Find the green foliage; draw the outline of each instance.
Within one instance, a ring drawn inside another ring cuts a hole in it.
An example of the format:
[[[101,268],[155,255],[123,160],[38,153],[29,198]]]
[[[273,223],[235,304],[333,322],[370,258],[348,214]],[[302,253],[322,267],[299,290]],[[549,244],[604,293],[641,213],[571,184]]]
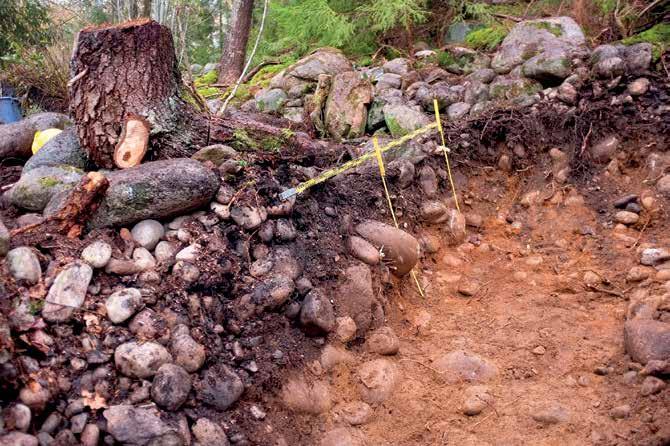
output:
[[[469,0],[450,0],[450,4],[452,8],[456,13],[453,20],[455,22],[469,20],[481,21],[482,22],[489,23],[493,21],[492,10],[491,5],[485,3],[473,2]]]
[[[616,7],[617,3],[617,0],[596,0],[595,3],[600,10],[603,14],[608,14],[614,11]]]
[[[401,26],[407,30],[413,23],[422,23],[426,18],[427,12],[423,9],[426,5],[424,0],[379,0],[374,2],[363,5],[357,9],[361,13],[369,18],[371,26],[370,29],[374,31],[385,32],[397,26]]]
[[[670,48],[670,23],[659,23],[651,28],[638,34],[622,40],[622,43],[626,45],[631,45],[644,42],[652,44],[653,46],[652,54],[655,61],[659,59],[662,54]]]
[[[207,86],[216,82],[218,74],[217,74],[216,70],[212,70],[206,74],[199,77],[194,80],[194,83],[196,87],[200,87]]]
[[[503,40],[506,36],[508,32],[505,28],[499,25],[494,25],[492,26],[478,29],[468,33],[465,39],[466,44],[474,49],[479,50],[493,51]]]
[[[48,10],[39,0],[0,0],[0,61],[15,55],[23,48],[31,46],[44,46],[48,44],[51,38],[51,34],[48,28],[49,23]]]

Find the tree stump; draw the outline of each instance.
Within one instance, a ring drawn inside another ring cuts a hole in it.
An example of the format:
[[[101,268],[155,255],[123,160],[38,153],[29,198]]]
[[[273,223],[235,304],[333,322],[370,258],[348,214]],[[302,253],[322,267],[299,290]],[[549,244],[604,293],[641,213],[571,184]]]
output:
[[[169,29],[150,19],[141,19],[117,25],[107,25],[84,28],[77,36],[71,62],[72,77],[69,93],[71,110],[80,142],[96,165],[103,168],[128,167],[140,163],[146,149],[159,147],[176,155],[183,151],[188,154],[192,149],[202,145],[207,141],[207,120],[203,120],[188,103],[179,96],[181,80],[175,55],[172,36]],[[148,131],[142,132],[138,121],[146,125]],[[131,133],[134,138],[126,138]]]

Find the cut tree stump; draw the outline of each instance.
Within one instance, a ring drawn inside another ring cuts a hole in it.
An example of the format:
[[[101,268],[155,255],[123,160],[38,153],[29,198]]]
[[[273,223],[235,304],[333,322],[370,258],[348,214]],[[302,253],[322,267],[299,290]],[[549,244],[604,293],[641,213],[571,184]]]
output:
[[[223,116],[210,118],[180,96],[182,83],[177,64],[171,32],[168,28],[150,19],[141,19],[119,24],[84,28],[77,36],[71,63],[71,80],[69,84],[70,106],[80,143],[96,166],[107,169],[131,167],[140,164],[146,153],[153,159],[188,157],[204,146],[216,143],[233,143],[238,148],[252,149],[275,147],[279,141],[289,154],[311,156],[322,154],[332,149],[340,150],[343,146],[313,139],[306,131],[305,127],[287,120],[259,113],[229,112]]]

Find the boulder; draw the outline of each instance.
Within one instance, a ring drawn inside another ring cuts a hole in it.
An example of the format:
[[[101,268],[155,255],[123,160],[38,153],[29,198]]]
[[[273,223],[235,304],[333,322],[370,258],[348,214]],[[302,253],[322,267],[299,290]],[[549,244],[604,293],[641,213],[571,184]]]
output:
[[[670,324],[651,319],[633,319],[624,323],[624,340],[626,351],[633,361],[643,364],[653,360],[665,361],[670,360]]]
[[[362,264],[357,264],[347,268],[344,274],[345,280],[339,287],[334,299],[339,315],[351,317],[355,322],[359,335],[363,335],[369,329],[372,319],[372,307],[374,299],[374,293],[372,283],[372,275],[369,267]]]
[[[338,139],[351,139],[363,136],[366,128],[367,114],[367,105],[372,101],[372,87],[368,79],[363,79],[354,71],[339,73],[333,77],[332,84],[325,106],[325,124],[329,134]]]
[[[104,411],[103,415],[106,420],[106,430],[117,441],[123,444],[143,445],[147,444],[153,439],[169,433],[171,430],[167,424],[162,421],[156,411],[143,408],[138,408],[128,405],[115,405]]]
[[[44,210],[51,198],[60,193],[68,190],[75,186],[81,179],[84,172],[77,168],[65,165],[59,165],[55,166],[48,166],[38,167],[23,173],[19,180],[12,188],[10,192],[10,201],[16,206],[27,210],[40,211]]]
[[[522,70],[524,76],[538,81],[546,86],[554,86],[559,84],[572,73],[572,63],[569,57],[564,54],[558,55],[555,57],[549,57],[544,53],[533,57],[524,63]]]
[[[257,93],[254,98],[256,102],[258,110],[262,112],[279,112],[288,98],[285,92],[277,87],[273,89],[264,89]]]
[[[312,81],[316,81],[320,74],[336,75],[336,74],[348,71],[352,71],[353,67],[351,63],[341,51],[333,48],[322,48],[303,58],[285,70],[285,75],[291,76]]]
[[[391,260],[390,267],[392,272],[398,276],[402,276],[410,272],[417,262],[419,257],[420,247],[419,243],[413,236],[402,230],[383,223],[371,220],[367,220],[357,225],[355,229],[358,234],[384,252],[385,258]]]
[[[537,82],[531,79],[508,76],[498,76],[489,86],[489,95],[492,100],[512,100],[521,97],[534,95],[536,93],[542,90],[542,86]]]
[[[422,112],[405,105],[386,104],[383,109],[384,120],[393,137],[398,137],[403,136],[429,124],[431,120]]]
[[[367,118],[367,127],[368,131],[372,132],[384,126],[385,122],[383,111],[384,106],[388,104],[401,104],[403,101],[403,95],[401,90],[395,89],[386,89],[375,94],[370,105]]]
[[[77,136],[74,127],[69,127],[45,143],[36,154],[35,154],[24,164],[23,173],[38,167],[64,165],[68,165],[86,171],[91,165],[86,153],[81,147]]]
[[[523,21],[517,24],[505,38],[492,60],[491,67],[499,74],[509,73],[515,67],[522,64],[529,66],[528,72],[542,79],[548,79],[554,81],[569,73],[561,68],[563,64],[568,64],[574,57],[584,57],[587,53],[586,39],[579,25],[571,17],[553,17],[551,18]]]
[[[4,159],[12,157],[19,158],[29,158],[32,154],[32,145],[35,132],[53,128],[63,129],[69,122],[68,117],[62,114],[49,112],[47,113],[39,113],[31,116],[20,121],[8,124],[0,125],[0,159]]]
[[[89,222],[90,228],[97,228],[131,224],[140,220],[152,218],[159,219],[186,213],[209,203],[221,184],[219,177],[201,163],[191,159],[172,159],[168,160],[150,162],[128,169],[111,172],[108,176],[110,184],[105,196]]]
[[[322,335],[332,331],[335,325],[335,317],[333,307],[329,299],[318,290],[312,289],[305,297],[301,306],[300,315],[300,322],[308,334],[313,335]]]
[[[85,298],[88,286],[91,280],[93,272],[92,268],[87,264],[73,263],[60,272],[48,292],[42,312],[42,317],[46,320],[52,322],[64,322],[70,319],[76,310],[83,305]]]
[[[409,60],[405,58],[396,58],[389,61],[382,65],[382,69],[387,73],[390,73],[402,76],[407,74],[410,71],[411,65]]]

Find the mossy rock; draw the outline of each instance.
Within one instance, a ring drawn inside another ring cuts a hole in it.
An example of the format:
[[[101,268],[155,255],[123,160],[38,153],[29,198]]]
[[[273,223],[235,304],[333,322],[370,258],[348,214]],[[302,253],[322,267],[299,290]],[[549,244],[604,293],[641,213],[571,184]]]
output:
[[[53,196],[61,191],[68,190],[75,186],[81,179],[84,173],[83,171],[74,167],[65,165],[58,165],[54,166],[44,166],[35,168],[23,173],[21,177],[11,190],[10,195],[12,204],[23,209],[35,211],[42,211]]]
[[[655,61],[659,60],[661,55],[670,48],[670,23],[659,23],[651,28],[640,33],[622,40],[623,45],[632,45],[640,43],[648,43],[652,45],[652,60]]]
[[[24,173],[39,167],[61,165],[69,165],[82,170],[86,170],[91,167],[87,154],[81,147],[73,127],[69,127],[62,132],[51,139],[35,154],[25,163],[23,170]]]

